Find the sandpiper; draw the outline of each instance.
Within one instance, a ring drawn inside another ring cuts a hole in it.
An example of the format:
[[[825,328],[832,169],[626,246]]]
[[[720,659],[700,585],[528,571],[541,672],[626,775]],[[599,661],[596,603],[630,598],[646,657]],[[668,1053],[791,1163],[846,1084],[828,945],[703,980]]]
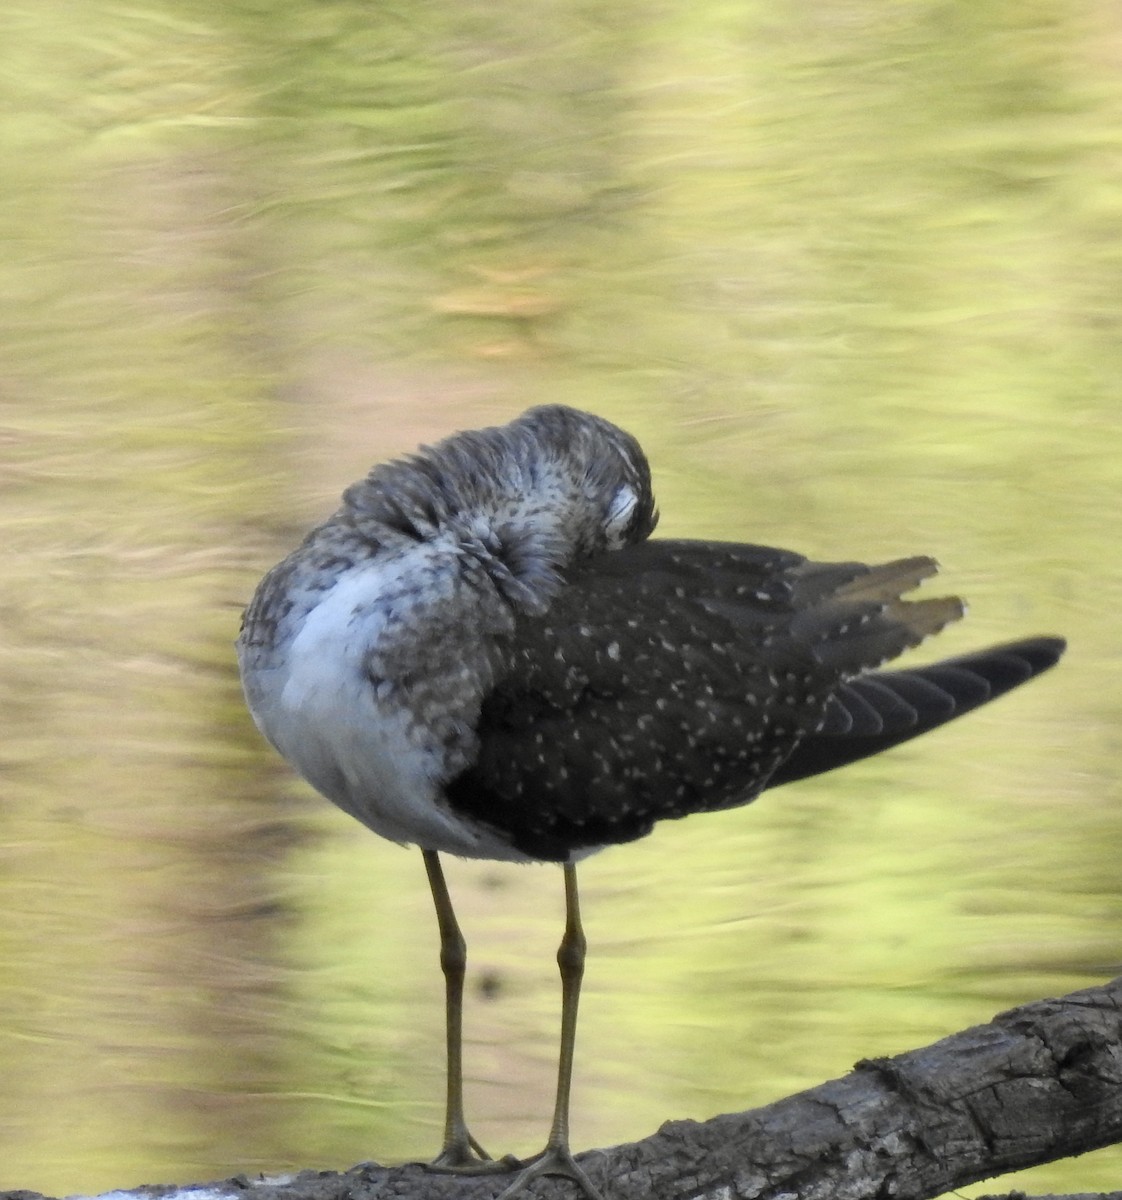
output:
[[[1065,647],[1059,638],[1035,637],[911,669],[883,672],[878,667],[964,615],[958,598],[903,599],[938,567],[930,557],[912,557],[878,565],[813,562],[786,550],[715,541],[648,540],[658,520],[647,461],[636,439],[600,417],[561,406],[534,408],[505,426],[460,433],[403,460],[383,464],[345,491],[341,507],[263,578],[245,614],[237,651],[248,705],[261,732],[312,786],[379,835],[421,849],[436,909],[446,990],[447,1098],[443,1145],[432,1167],[463,1172],[522,1171],[502,1195],[511,1196],[539,1174],[567,1174],[593,1199],[600,1196],[569,1151],[569,1096],[578,1003],[585,953],[575,864],[599,849],[643,837],[657,821],[748,804],[765,788],[831,770],[913,738],[1008,691],[1054,665]],[[461,1022],[466,950],[443,876],[439,855],[558,864],[564,872],[566,924],[558,955],[562,984],[561,1050],[553,1120],[545,1150],[531,1161],[489,1160],[467,1128],[462,1103]]]

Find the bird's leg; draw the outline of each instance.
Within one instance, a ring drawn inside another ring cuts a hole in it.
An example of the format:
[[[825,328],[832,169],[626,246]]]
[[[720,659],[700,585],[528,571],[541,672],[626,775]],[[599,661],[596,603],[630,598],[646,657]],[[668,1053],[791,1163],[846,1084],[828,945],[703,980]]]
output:
[[[435,851],[423,850],[423,856],[437,916],[440,939],[440,962],[446,985],[446,1021],[447,1089],[445,1123],[442,1149],[430,1165],[435,1168],[453,1170],[489,1168],[510,1169],[508,1164],[493,1164],[484,1150],[469,1132],[464,1118],[462,1062],[462,1010],[463,988],[466,966],[466,944],[455,915],[439,858]]]
[[[542,1175],[564,1176],[575,1182],[590,1200],[603,1200],[600,1193],[573,1159],[569,1146],[569,1114],[572,1071],[579,1000],[587,945],[581,922],[575,865],[564,864],[566,910],[566,925],[557,956],[562,985],[561,1041],[555,1106],[549,1137],[545,1148],[497,1199],[508,1200],[520,1193],[532,1180]]]

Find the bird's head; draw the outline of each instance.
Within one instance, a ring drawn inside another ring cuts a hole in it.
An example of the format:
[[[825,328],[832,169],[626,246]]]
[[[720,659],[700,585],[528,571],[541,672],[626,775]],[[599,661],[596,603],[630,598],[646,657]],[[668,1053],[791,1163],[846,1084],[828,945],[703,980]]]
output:
[[[556,591],[567,567],[581,559],[646,540],[657,521],[648,463],[636,439],[601,417],[560,405],[535,407],[507,425],[457,434],[406,459],[379,466],[344,494],[345,507],[360,523],[370,519],[410,538],[425,541],[454,538],[464,551],[478,555],[511,599],[532,610],[543,608]]]
[[[560,405],[533,408],[506,427],[492,432],[503,434],[505,470],[509,471],[515,511],[530,523],[554,524],[571,557],[583,557],[646,540],[658,522],[648,462],[636,438],[601,417]]]

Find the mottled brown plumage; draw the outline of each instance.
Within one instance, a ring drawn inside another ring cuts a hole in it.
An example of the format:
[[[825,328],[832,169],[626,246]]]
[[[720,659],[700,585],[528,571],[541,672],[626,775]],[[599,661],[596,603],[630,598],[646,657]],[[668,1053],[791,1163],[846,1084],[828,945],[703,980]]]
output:
[[[642,837],[659,820],[746,804],[764,789],[841,766],[934,728],[1046,670],[1064,650],[1061,639],[1036,638],[901,672],[877,668],[964,614],[957,598],[907,598],[937,565],[923,556],[878,565],[811,562],[789,551],[720,542],[649,540],[657,519],[646,459],[634,438],[600,418],[556,405],[532,410],[507,426],[457,435],[402,461],[381,466],[346,491],[342,507],[264,578],[248,608],[238,649],[247,701],[262,732],[316,788],[382,836],[422,847],[437,908],[448,991],[449,1098],[441,1169],[491,1170],[463,1123],[458,1030],[465,956],[436,854],[564,864],[568,921],[560,956],[564,989],[562,1057],[554,1124],[546,1151],[511,1190],[539,1173],[568,1173],[590,1195],[597,1194],[567,1151],[568,1086],[583,953],[573,863],[600,848]]]

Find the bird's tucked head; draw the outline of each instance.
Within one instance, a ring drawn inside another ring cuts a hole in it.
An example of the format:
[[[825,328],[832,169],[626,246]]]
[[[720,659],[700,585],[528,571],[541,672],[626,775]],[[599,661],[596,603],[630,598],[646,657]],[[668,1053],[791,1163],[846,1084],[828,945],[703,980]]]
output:
[[[370,521],[415,541],[453,538],[464,553],[477,556],[511,601],[530,611],[543,611],[560,585],[565,568],[578,560],[645,540],[658,522],[648,463],[636,439],[601,417],[559,405],[533,408],[507,425],[457,434],[407,458],[379,466],[344,494],[344,511],[361,526]]]

